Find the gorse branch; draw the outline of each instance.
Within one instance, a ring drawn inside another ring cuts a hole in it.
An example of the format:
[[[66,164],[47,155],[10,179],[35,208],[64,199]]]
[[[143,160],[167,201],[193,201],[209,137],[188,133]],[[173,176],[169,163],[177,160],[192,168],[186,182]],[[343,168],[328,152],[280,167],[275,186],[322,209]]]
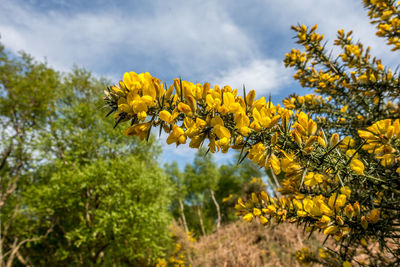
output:
[[[147,73],[137,74],[133,72],[125,73],[119,84],[110,87],[105,98],[117,122],[132,121],[123,133],[128,136],[148,137],[151,127],[156,127],[168,134],[167,143],[179,145],[188,142],[191,148],[198,148],[204,143],[210,152],[236,150],[281,179],[280,198],[272,198],[266,192],[254,193],[245,201],[240,198],[236,206],[237,214],[250,223],[256,217],[263,224],[289,222],[304,225],[306,231],[313,232],[317,230],[336,240],[339,248],[333,252],[326,248],[317,257],[306,250],[297,252],[297,258],[304,263],[312,261],[332,265],[350,266],[354,255],[362,253],[368,255],[368,261],[353,260],[358,263],[389,265],[400,261],[398,229],[392,226],[399,224],[400,208],[396,193],[400,188],[400,96],[398,75],[382,65],[381,60],[372,57],[360,42],[353,42],[349,33],[339,30],[334,44],[343,51],[335,58],[328,54],[322,42],[324,37],[316,32],[317,26],[309,28],[304,25],[292,27],[304,51],[294,49],[285,56],[284,63],[297,71],[294,77],[302,86],[313,88],[315,93],[304,96],[293,95],[284,100],[282,105],[275,105],[263,97],[256,100],[254,89],[240,96],[238,91],[228,86],[220,87],[216,85],[212,88],[209,83],[196,84],[178,79],[169,87]],[[400,49],[400,43],[397,37],[400,26],[398,22],[399,6],[392,1],[364,1],[374,24],[378,22],[378,36],[387,37],[390,44],[395,46],[394,50]],[[371,252],[369,246],[379,242],[379,251]]]

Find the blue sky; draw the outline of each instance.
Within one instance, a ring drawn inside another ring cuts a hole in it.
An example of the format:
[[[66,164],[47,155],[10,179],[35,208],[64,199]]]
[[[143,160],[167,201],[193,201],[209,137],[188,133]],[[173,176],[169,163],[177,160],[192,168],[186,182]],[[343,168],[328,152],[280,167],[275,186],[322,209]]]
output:
[[[383,40],[377,38],[374,34],[375,30],[367,18],[367,11],[363,9],[361,0],[251,0],[247,1],[225,0],[216,1],[208,0],[102,1],[54,0],[0,0],[0,27],[1,41],[10,52],[23,50],[39,60],[47,60],[50,66],[62,71],[69,71],[74,64],[92,71],[95,75],[106,77],[116,83],[126,71],[148,72],[170,84],[173,78],[179,77],[194,82],[208,82],[221,85],[227,84],[240,89],[244,83],[248,89],[255,89],[258,97],[271,95],[276,104],[290,93],[306,94],[307,90],[301,89],[292,78],[292,70],[284,68],[282,61],[286,52],[296,46],[290,26],[300,23],[309,26],[319,24],[318,32],[325,34],[331,48],[337,29],[354,30],[354,37],[371,46],[371,52],[390,66],[396,66],[396,58],[384,44]],[[192,160],[194,153],[186,146],[181,147],[165,146],[162,161],[167,162],[173,160],[179,161],[181,166]],[[232,155],[216,154],[219,163],[223,163],[230,159]]]

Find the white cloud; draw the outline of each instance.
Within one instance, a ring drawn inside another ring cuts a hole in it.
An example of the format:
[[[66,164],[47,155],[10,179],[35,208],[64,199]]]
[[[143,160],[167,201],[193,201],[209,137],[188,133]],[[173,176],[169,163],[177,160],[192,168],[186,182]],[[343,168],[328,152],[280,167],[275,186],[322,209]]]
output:
[[[89,69],[100,75],[105,75],[114,79],[120,78],[125,71],[148,71],[163,79],[170,79],[178,76],[196,82],[210,81],[214,84],[229,85],[240,90],[244,83],[247,90],[255,89],[258,95],[277,93],[283,86],[287,85],[291,70],[284,69],[281,61],[285,55],[276,53],[276,49],[286,51],[295,46],[289,26],[300,22],[309,25],[319,24],[319,32],[325,35],[331,46],[338,29],[354,30],[354,39],[359,39],[367,45],[371,45],[373,54],[384,59],[384,62],[392,66],[397,65],[397,58],[384,43],[382,39],[375,36],[374,26],[370,25],[361,1],[338,0],[334,1],[308,0],[299,1],[287,0],[273,1],[267,0],[237,1],[224,1],[201,0],[186,1],[178,0],[165,1],[159,0],[149,1],[151,8],[141,11],[139,3],[136,10],[126,9],[124,5],[96,6],[89,11],[63,12],[68,8],[68,1],[61,0],[64,4],[63,9],[46,10],[33,8],[28,1],[18,0],[1,0],[0,23],[1,42],[12,51],[24,50],[40,60],[46,58],[50,65],[57,69],[67,71],[76,63]],[[170,146],[164,148],[166,157],[191,160],[195,152],[186,146],[177,148]],[[218,160],[230,156],[221,153],[215,155]]]
[[[151,72],[167,72],[173,70],[176,76],[202,79],[204,74],[235,66],[254,57],[255,48],[244,32],[234,25],[223,7],[214,2],[193,1],[187,2],[173,1],[164,2],[160,0],[151,14],[136,14],[130,15],[129,11],[121,9],[96,10],[92,13],[85,12],[70,14],[60,11],[36,11],[31,7],[10,1],[5,1],[0,16],[0,31],[2,35],[2,42],[10,49],[14,51],[23,50],[40,59],[46,57],[51,65],[62,70],[69,69],[73,64],[77,63],[97,72],[110,73],[114,71],[144,69]]]
[[[397,55],[390,51],[390,48],[385,44],[385,40],[374,35],[376,31],[375,25],[371,25],[367,14],[368,12],[363,6],[362,0],[353,1],[345,0],[326,1],[316,0],[305,0],[301,1],[285,0],[280,0],[278,4],[271,4],[271,1],[259,1],[259,5],[263,5],[267,13],[264,19],[264,23],[268,24],[272,27],[278,27],[280,31],[288,32],[291,25],[295,25],[298,23],[310,26],[318,24],[318,32],[324,34],[327,41],[328,41],[327,48],[333,48],[333,42],[339,29],[343,29],[347,32],[353,29],[353,40],[357,41],[359,40],[366,46],[371,46],[371,54],[383,59],[385,63],[395,67],[398,64]],[[337,52],[336,47],[334,52]]]
[[[217,84],[222,86],[229,85],[233,88],[237,88],[240,92],[244,84],[247,92],[254,89],[258,96],[276,92],[279,89],[286,85],[289,79],[290,71],[284,67],[283,63],[275,60],[256,60],[247,65],[243,65],[230,69],[211,79],[212,84]]]
[[[262,51],[260,41],[256,36],[266,35],[269,41],[281,47],[294,47],[293,39],[276,39],[277,30],[284,33],[285,38],[291,34],[289,30],[290,25],[300,23],[308,25],[319,24],[321,33],[326,35],[331,45],[338,28],[355,29],[355,37],[372,46],[372,52],[383,58],[390,64],[396,64],[393,54],[387,49],[381,49],[385,42],[371,34],[374,30],[368,19],[360,1],[339,0],[335,1],[306,0],[302,1],[285,0],[277,1],[248,1],[245,9],[230,1],[181,1],[177,0],[167,1],[156,0],[144,12],[125,10],[122,6],[96,7],[91,11],[63,12],[63,9],[53,10],[39,10],[21,1],[3,0],[0,16],[0,25],[1,41],[12,51],[24,50],[40,60],[46,57],[51,66],[63,70],[69,70],[74,63],[111,78],[120,77],[124,71],[150,71],[163,79],[180,76],[195,82],[213,81],[239,87],[245,84],[256,89],[262,93],[277,92],[280,83],[285,81],[288,72],[271,58],[282,60],[284,55],[276,55],[275,50]],[[233,6],[237,10],[231,13]],[[240,21],[238,15],[244,19]]]

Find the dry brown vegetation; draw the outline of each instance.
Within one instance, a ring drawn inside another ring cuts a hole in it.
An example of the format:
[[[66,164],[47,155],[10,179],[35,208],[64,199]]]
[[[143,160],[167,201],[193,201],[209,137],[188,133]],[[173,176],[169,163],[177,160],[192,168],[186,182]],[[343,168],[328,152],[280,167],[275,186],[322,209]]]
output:
[[[199,237],[196,242],[189,243],[184,241],[183,247],[190,246],[192,251],[192,266],[225,266],[223,267],[234,266],[300,266],[296,261],[294,254],[297,250],[306,246],[310,246],[310,251],[318,251],[325,236],[314,234],[309,240],[307,233],[303,233],[302,229],[292,224],[283,224],[275,226],[264,227],[257,222],[249,223],[238,221],[237,222],[226,225],[210,235]]]

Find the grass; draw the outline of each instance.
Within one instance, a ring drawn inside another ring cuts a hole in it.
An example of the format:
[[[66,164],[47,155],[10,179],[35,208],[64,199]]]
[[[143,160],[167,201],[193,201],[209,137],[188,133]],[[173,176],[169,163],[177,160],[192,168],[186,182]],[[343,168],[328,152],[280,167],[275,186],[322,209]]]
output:
[[[292,224],[283,224],[275,226],[264,227],[257,222],[250,223],[238,221],[223,226],[217,231],[206,236],[202,236],[194,242],[180,242],[186,246],[190,246],[191,252],[191,262],[192,266],[222,266],[226,267],[231,266],[244,266],[248,267],[255,266],[302,266],[296,260],[294,256],[296,251],[306,246],[310,247],[310,251],[318,251],[324,238],[322,234],[313,235],[309,240],[307,233],[303,233],[302,229]]]

